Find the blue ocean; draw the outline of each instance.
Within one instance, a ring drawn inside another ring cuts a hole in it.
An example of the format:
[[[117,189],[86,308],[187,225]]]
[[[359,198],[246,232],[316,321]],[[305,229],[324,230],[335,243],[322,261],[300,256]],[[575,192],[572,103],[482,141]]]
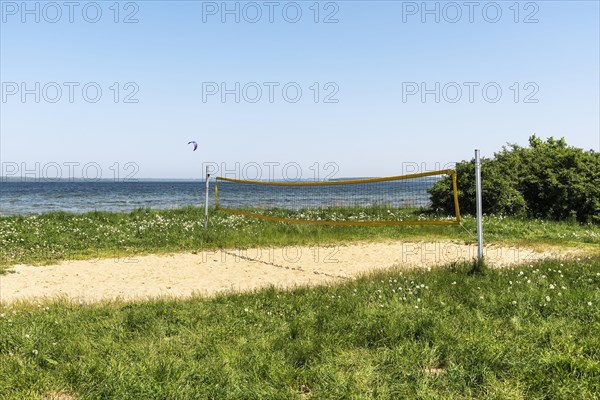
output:
[[[124,182],[105,181],[87,182],[80,181],[30,182],[0,182],[0,216],[37,214],[56,211],[79,213],[94,211],[127,212],[138,208],[167,209],[179,208],[191,205],[200,206],[204,205],[205,189],[205,181],[146,181]],[[292,208],[330,206],[386,204],[392,206],[412,205],[417,206],[427,205],[429,201],[427,190],[435,181],[434,177],[415,180],[386,182],[356,185],[343,185],[320,187],[303,186],[291,187],[248,185],[226,182],[219,182],[219,204],[223,207],[236,207],[243,206],[271,208],[275,207]],[[215,182],[210,180],[209,203],[212,207],[215,203]]]

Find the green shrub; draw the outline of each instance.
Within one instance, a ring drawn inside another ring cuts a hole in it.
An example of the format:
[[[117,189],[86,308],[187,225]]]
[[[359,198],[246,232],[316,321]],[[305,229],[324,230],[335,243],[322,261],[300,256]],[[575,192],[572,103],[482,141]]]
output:
[[[505,147],[491,159],[481,159],[483,213],[523,216],[561,220],[574,219],[581,222],[591,222],[600,223],[600,153],[591,150],[587,151],[567,145],[564,139],[556,140],[551,137],[545,142],[535,135],[529,138],[530,147],[521,147],[515,144]],[[456,164],[459,201],[462,213],[475,214],[475,195],[474,160],[461,162]],[[433,211],[448,213],[452,213],[454,207],[452,197],[451,179],[449,177],[436,183],[430,190]]]

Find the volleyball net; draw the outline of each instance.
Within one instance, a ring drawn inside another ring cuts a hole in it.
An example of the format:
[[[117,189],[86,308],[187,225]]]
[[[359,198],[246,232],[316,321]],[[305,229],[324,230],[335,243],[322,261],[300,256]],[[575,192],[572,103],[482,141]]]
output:
[[[456,180],[456,173],[453,169],[380,178],[354,179],[345,179],[325,181],[256,181],[217,177],[215,188],[215,201],[216,209],[224,212],[269,220],[305,224],[328,225],[363,226],[413,225],[454,225],[460,223],[460,216]],[[448,192],[452,194],[455,211],[453,215],[437,215],[431,211],[429,189],[446,176],[452,177],[443,181],[452,186]]]

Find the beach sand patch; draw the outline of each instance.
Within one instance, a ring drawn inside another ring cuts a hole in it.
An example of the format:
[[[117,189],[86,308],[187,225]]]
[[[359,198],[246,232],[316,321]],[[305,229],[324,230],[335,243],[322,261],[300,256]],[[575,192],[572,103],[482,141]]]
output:
[[[185,298],[198,295],[207,297],[230,292],[250,291],[271,286],[282,288],[319,285],[352,279],[369,272],[394,268],[406,269],[427,268],[475,259],[477,252],[477,245],[452,242],[392,242],[354,243],[346,245],[312,246],[295,246],[205,251],[194,253],[135,256],[127,258],[68,261],[57,265],[43,266],[16,265],[13,273],[0,276],[0,302],[5,303],[60,298],[87,303],[116,300],[136,300],[156,298]],[[566,255],[556,250],[540,251],[527,248],[488,246],[486,250],[486,262],[493,267],[504,267]]]

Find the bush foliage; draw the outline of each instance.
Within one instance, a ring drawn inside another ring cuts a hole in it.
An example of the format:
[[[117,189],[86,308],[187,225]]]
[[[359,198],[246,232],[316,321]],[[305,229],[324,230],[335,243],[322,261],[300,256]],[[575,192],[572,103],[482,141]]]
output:
[[[487,214],[498,214],[550,219],[600,223],[600,153],[591,150],[587,151],[567,145],[564,138],[557,140],[551,137],[545,141],[534,135],[529,140],[529,147],[523,147],[513,144],[506,146],[491,159],[481,158],[483,212]],[[456,166],[459,202],[462,213],[475,214],[475,181],[474,176],[475,160],[458,162]],[[447,177],[435,184],[430,190],[433,211],[438,212],[453,213],[454,207],[452,196],[451,178]]]

